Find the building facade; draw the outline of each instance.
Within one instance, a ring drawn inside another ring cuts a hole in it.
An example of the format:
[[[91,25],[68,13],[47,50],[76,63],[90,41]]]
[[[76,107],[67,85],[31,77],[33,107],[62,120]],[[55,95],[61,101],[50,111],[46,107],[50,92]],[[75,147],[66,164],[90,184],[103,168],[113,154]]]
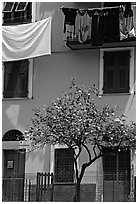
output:
[[[48,145],[41,149],[31,151],[29,141],[24,140],[24,133],[31,121],[33,107],[37,106],[41,107],[60,96],[62,92],[68,90],[71,78],[74,77],[81,83],[88,87],[93,83],[98,87],[102,98],[101,100],[96,99],[99,105],[103,105],[107,104],[112,107],[118,105],[120,108],[118,115],[127,115],[127,122],[136,121],[136,99],[135,95],[136,65],[136,39],[135,31],[136,27],[135,8],[135,3],[130,5],[122,4],[122,7],[111,3],[97,2],[8,2],[3,5],[3,26],[16,25],[24,23],[36,22],[45,18],[52,17],[51,37],[51,55],[42,56],[31,59],[9,62],[3,62],[3,88],[2,111],[2,137],[3,159],[3,176],[8,177],[14,176],[19,178],[24,176],[26,177],[35,176],[37,172],[53,172],[55,176],[55,183],[73,183],[74,168],[72,164],[72,154],[64,147],[59,145],[54,147]],[[100,159],[87,169],[82,182],[86,196],[84,201],[92,201],[91,194],[95,201],[124,201],[125,197],[129,195],[134,188],[133,178],[135,166],[134,159],[129,152],[124,152],[110,158]],[[126,19],[121,18],[118,12],[122,9],[126,9],[121,11],[126,13]],[[80,166],[86,158],[85,152],[78,161]],[[124,177],[122,171],[122,167],[128,174]],[[70,169],[65,170],[69,162],[71,163]],[[103,32],[108,24],[108,33]],[[106,24],[102,17],[107,15]],[[124,32],[124,23],[128,31]],[[56,190],[63,190],[60,185]],[[117,22],[117,14],[121,19]],[[124,183],[129,187],[126,190]],[[121,28],[118,33],[117,26]],[[110,28],[111,24],[115,29]],[[58,160],[62,161],[62,165]],[[115,24],[120,21],[120,24]],[[110,19],[115,20],[111,22]]]

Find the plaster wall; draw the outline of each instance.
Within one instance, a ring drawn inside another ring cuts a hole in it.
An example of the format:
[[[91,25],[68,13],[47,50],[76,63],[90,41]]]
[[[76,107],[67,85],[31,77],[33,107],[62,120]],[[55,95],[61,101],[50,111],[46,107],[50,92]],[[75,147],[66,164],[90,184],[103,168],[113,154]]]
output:
[[[17,129],[24,133],[25,130],[31,122],[32,112],[32,108],[36,106],[40,106],[41,107],[45,104],[49,104],[51,100],[53,100],[60,96],[63,92],[68,90],[70,83],[72,77],[76,77],[78,83],[84,85],[88,88],[94,82],[98,88],[99,84],[99,79],[100,51],[97,49],[90,50],[73,51],[66,47],[63,38],[63,22],[64,17],[62,12],[59,8],[62,6],[69,7],[83,8],[86,7],[83,2],[78,3],[68,2],[37,2],[36,11],[36,20],[40,20],[45,15],[49,15],[53,14],[52,27],[52,54],[48,56],[44,56],[40,57],[34,59],[33,66],[33,99],[3,99],[2,104],[2,136],[8,131],[12,129]],[[105,95],[101,97],[103,99],[95,98],[96,102],[100,105],[108,104],[112,107],[118,105],[121,109],[118,114],[120,115],[126,112],[131,120],[135,120],[135,95],[125,94],[119,94],[117,95]],[[44,149],[36,150],[30,153],[26,153],[26,173],[30,173],[38,171],[48,171],[50,167],[50,157],[49,148],[47,145]],[[87,169],[88,175],[90,171],[96,171],[96,162],[93,166]],[[80,160],[80,164],[86,156],[84,153]],[[94,5],[90,2],[88,2],[87,7],[91,7]],[[95,7],[100,7],[100,5],[95,2]]]

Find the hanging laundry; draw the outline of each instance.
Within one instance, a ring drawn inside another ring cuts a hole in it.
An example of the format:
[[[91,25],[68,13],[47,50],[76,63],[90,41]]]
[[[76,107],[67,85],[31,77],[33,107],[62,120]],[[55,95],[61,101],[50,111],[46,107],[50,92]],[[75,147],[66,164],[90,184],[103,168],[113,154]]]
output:
[[[133,25],[135,33],[136,36],[136,5],[132,5],[131,8],[132,6],[133,16]]]
[[[120,12],[120,40],[121,40],[130,39],[128,38],[136,37],[134,26],[133,21],[133,10],[131,8],[131,4],[126,4],[126,6],[122,6],[122,8]]]
[[[38,56],[47,55],[51,54],[51,23],[52,17],[33,23],[30,23],[26,24],[11,26],[2,26],[2,60],[5,61],[12,61],[37,57]]]
[[[91,33],[91,42],[92,46],[99,46],[103,44],[104,43],[105,31],[105,17],[104,10],[96,9],[92,11],[90,11],[88,12],[89,16],[92,16],[92,20]]]
[[[85,40],[90,40],[91,36],[91,19],[88,14],[86,10],[78,10],[75,23],[75,32],[77,36],[78,41],[81,43],[83,43],[87,41]]]
[[[65,15],[64,24],[64,28],[63,33],[65,33],[68,35],[65,37],[69,38],[67,37],[73,37],[72,35],[76,34],[75,33],[75,21],[77,13],[77,9],[71,8],[63,8],[65,7],[61,8],[64,15]]]
[[[119,9],[121,8],[117,7],[119,8],[111,8],[105,9],[105,25],[104,23],[105,27],[105,31],[104,42],[106,43],[111,42],[115,42],[119,41],[119,35],[120,37],[119,28]]]

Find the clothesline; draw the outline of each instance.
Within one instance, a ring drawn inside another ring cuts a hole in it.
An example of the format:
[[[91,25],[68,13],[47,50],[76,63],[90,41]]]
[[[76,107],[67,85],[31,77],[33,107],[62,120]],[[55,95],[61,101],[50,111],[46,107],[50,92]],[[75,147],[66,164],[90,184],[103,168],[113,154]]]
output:
[[[98,7],[94,8],[81,9],[77,8],[71,8],[69,9],[80,10],[84,11],[91,10],[89,11],[98,10],[109,9],[118,8],[122,8],[122,6],[125,6],[123,4],[119,6],[109,7],[102,7],[96,8]],[[63,6],[59,8],[61,9],[61,10],[66,7]],[[133,5],[133,6],[137,6],[135,5]],[[132,3],[131,5],[132,7]]]
[[[100,8],[98,12],[98,8],[94,8],[85,10],[80,10],[68,8],[61,7],[62,11],[63,12],[65,16],[64,23],[64,28],[63,32],[66,33],[66,38],[78,40],[81,43],[83,43],[90,39],[92,46],[96,45],[96,46],[105,42],[112,42],[134,37],[135,37],[135,26],[133,20],[133,10],[134,12],[134,18],[135,16],[135,11],[133,5],[129,5],[128,7],[123,5],[118,6],[106,8]]]

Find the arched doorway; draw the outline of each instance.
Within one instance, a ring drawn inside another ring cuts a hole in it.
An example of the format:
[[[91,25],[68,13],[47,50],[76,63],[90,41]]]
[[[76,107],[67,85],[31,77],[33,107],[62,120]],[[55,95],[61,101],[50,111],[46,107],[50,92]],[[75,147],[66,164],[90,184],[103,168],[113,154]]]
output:
[[[8,144],[8,148],[3,150],[3,200],[12,201],[23,201],[24,193],[24,185],[25,167],[25,149],[15,148],[15,150],[13,145],[14,143],[16,144],[24,140],[24,138],[23,133],[18,130],[14,129],[5,133],[3,137],[3,142],[7,143]]]
[[[2,140],[5,141],[20,141],[24,140],[24,137],[21,131],[14,129],[11,130],[6,132],[4,135]]]

